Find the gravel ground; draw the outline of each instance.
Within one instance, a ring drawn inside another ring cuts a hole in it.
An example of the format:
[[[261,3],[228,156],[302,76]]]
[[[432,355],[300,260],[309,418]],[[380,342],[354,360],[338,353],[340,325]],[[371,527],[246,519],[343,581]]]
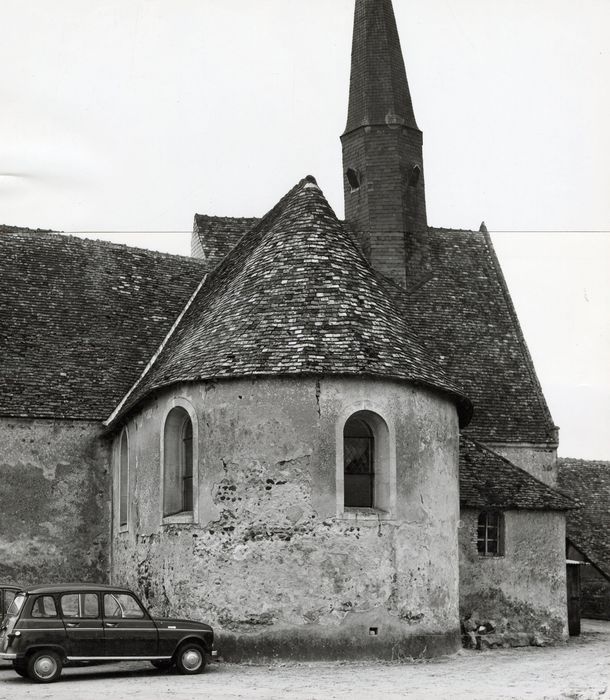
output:
[[[271,665],[239,665],[213,662],[201,676],[181,676],[174,672],[160,673],[145,663],[112,664],[83,668],[65,669],[58,684],[36,685],[20,678],[6,665],[0,667],[0,699],[34,698],[38,700],[97,699],[112,700],[155,700],[168,697],[178,700],[205,697],[214,699],[317,700],[365,698],[369,700],[392,698],[471,700],[522,700],[531,699],[610,700],[610,622],[584,621],[582,635],[561,646],[542,648],[525,648],[483,652],[463,651],[454,656],[429,661],[397,663],[366,662],[279,663]]]

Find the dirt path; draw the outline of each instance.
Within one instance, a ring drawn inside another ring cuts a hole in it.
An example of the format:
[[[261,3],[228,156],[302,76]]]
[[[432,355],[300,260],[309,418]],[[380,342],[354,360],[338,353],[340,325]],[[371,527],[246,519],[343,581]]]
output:
[[[144,663],[121,664],[66,670],[61,681],[52,685],[37,686],[19,678],[7,666],[0,669],[0,699],[35,698],[39,700],[102,700],[155,700],[170,697],[174,700],[190,700],[196,698],[226,699],[303,700],[341,700],[393,698],[471,700],[610,700],[610,622],[585,621],[582,635],[559,647],[518,649],[482,652],[464,651],[453,657],[424,662],[402,663],[291,663],[260,666],[221,664],[213,664],[203,676],[185,677],[172,673],[161,674]]]

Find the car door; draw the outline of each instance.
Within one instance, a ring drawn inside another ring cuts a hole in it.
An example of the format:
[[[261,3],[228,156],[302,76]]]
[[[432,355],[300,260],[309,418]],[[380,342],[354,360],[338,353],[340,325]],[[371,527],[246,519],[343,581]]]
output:
[[[100,597],[97,592],[81,592],[76,591],[60,594],[60,607],[68,641],[68,656],[73,659],[104,659],[106,654],[104,629],[101,613]]]
[[[119,591],[104,593],[103,600],[104,625],[106,641],[106,658],[150,658],[158,655],[158,632],[155,624],[136,598],[129,593]]]

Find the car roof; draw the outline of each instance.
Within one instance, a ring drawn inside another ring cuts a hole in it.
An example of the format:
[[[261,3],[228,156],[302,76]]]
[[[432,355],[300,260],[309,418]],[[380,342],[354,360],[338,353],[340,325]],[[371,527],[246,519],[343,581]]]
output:
[[[14,584],[0,584],[0,589],[5,590],[16,590],[18,591],[23,589],[19,586]]]
[[[122,586],[115,586],[107,584],[83,583],[57,583],[55,584],[50,584],[30,586],[20,589],[24,592],[29,594],[46,593],[73,592],[94,592],[98,591],[102,592],[107,591],[127,592],[132,593],[131,590]]]

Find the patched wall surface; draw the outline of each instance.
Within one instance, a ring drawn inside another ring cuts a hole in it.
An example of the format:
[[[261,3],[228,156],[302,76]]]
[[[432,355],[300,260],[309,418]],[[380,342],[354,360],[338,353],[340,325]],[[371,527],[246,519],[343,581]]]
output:
[[[309,657],[432,655],[455,650],[459,644],[457,533],[458,508],[457,415],[452,403],[437,395],[399,382],[352,379],[263,379],[202,385],[183,385],[151,402],[129,422],[130,510],[128,531],[113,535],[113,580],[137,588],[158,613],[206,618],[219,632],[219,645],[225,658],[267,657],[293,654]],[[387,423],[394,440],[396,471],[396,509],[386,520],[371,512],[337,513],[337,436],[350,413],[366,408],[377,412]],[[163,524],[160,482],[160,437],[164,415],[174,399],[190,401],[197,413],[199,467],[198,524]]]
[[[492,621],[495,632],[503,635],[507,644],[540,643],[566,638],[567,633],[565,538],[565,517],[563,513],[548,511],[504,511],[504,556],[479,556],[477,549],[477,522],[479,511],[464,508],[461,513],[460,542],[460,611],[462,620],[471,616],[481,623]]]
[[[558,470],[556,448],[543,446],[496,443],[483,441],[493,450],[546,484],[552,487],[556,487]]]
[[[0,424],[0,580],[24,585],[38,583],[69,581],[90,581],[101,582],[107,580],[107,558],[109,523],[109,449],[101,437],[101,424],[90,422],[1,418]]]

